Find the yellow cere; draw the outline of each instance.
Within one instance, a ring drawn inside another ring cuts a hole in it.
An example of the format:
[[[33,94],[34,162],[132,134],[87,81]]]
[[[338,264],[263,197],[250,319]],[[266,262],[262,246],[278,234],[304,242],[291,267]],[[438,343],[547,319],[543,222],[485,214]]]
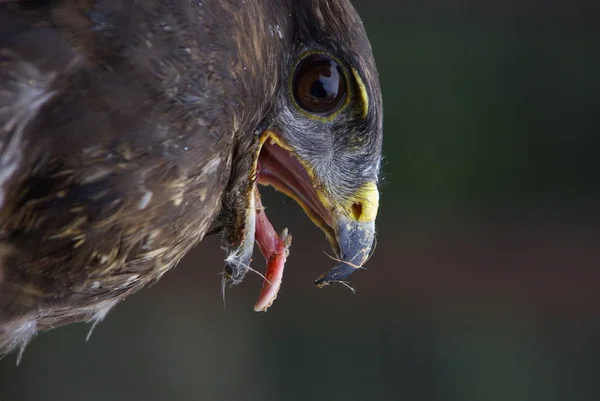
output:
[[[369,109],[369,99],[366,87],[361,77],[356,69],[352,68],[352,73],[358,86],[358,90],[362,105],[362,112],[361,116],[363,119],[367,117]]]
[[[349,211],[351,216],[357,221],[362,222],[367,222],[374,221],[377,215],[379,203],[379,192],[375,182],[371,181],[362,186],[348,202],[347,205],[347,211]]]

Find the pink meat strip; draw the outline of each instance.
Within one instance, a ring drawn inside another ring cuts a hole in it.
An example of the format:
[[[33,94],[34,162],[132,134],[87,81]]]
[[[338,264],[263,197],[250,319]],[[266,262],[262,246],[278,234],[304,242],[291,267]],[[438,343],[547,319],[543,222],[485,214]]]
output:
[[[288,255],[292,237],[288,233],[287,229],[284,229],[280,236],[277,234],[267,217],[261,202],[260,196],[256,188],[256,222],[255,239],[259,246],[261,252],[267,262],[267,267],[263,284],[259,297],[254,306],[254,311],[266,311],[274,302],[278,294],[282,281],[284,266]]]

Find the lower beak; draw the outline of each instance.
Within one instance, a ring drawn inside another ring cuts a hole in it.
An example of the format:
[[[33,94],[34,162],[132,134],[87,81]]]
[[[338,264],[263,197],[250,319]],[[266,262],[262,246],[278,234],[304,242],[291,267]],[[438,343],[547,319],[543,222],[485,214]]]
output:
[[[225,278],[224,282],[228,285],[236,285],[240,283],[244,277],[252,261],[255,239],[256,218],[255,199],[255,188],[253,185],[248,194],[248,208],[243,223],[243,229],[239,230],[240,237],[238,240],[235,248],[231,249],[225,261]]]

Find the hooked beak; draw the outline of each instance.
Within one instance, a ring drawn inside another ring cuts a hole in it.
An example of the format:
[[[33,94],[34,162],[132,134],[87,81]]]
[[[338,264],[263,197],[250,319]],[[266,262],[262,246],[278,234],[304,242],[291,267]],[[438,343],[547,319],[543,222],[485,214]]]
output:
[[[257,180],[259,184],[270,185],[294,199],[303,209],[309,217],[326,235],[340,263],[316,280],[315,284],[320,288],[334,282],[343,281],[366,262],[371,252],[375,236],[375,224],[379,203],[379,194],[376,183],[372,181],[365,183],[353,194],[345,199],[337,199],[325,193],[319,179],[305,162],[295,155],[292,149],[271,131],[267,131],[263,140],[257,164]]]
[[[376,183],[372,181],[365,183],[354,193],[341,199],[337,196],[327,193],[320,177],[316,177],[311,168],[282,140],[273,131],[265,131],[261,137],[249,178],[249,185],[242,199],[244,203],[237,217],[227,250],[228,254],[225,263],[224,285],[239,284],[251,266],[254,244],[256,240],[267,263],[263,288],[255,307],[256,311],[264,311],[272,304],[278,293],[282,280],[284,266],[292,239],[286,228],[278,235],[270,223],[262,204],[257,184],[269,185],[291,197],[300,205],[309,217],[326,235],[336,255],[337,265],[316,280],[315,284],[320,288],[332,283],[341,282],[354,272],[362,267],[370,255],[375,237],[375,219],[378,211],[379,195]]]
[[[339,263],[315,281],[315,285],[321,288],[331,283],[343,281],[349,276],[357,270],[361,268],[368,258],[372,249],[375,235],[375,221],[364,222],[356,220],[346,216],[340,216],[337,220],[335,227],[335,237],[338,249]]]

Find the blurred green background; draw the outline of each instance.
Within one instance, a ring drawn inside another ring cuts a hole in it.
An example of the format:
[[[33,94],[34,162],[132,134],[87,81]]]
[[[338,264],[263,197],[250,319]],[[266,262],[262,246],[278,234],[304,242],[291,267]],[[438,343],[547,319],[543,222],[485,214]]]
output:
[[[262,281],[255,275],[249,275],[242,286],[227,290],[227,308],[221,300],[219,275],[224,257],[216,238],[207,239],[158,284],[134,296],[113,311],[85,344],[88,327],[80,323],[36,337],[16,369],[14,355],[0,361],[0,397],[2,401],[259,400],[428,400],[461,401],[600,400],[600,171],[597,154],[600,150],[600,6],[581,1],[531,1],[354,0],[371,38],[380,73],[385,105],[385,173],[377,249],[366,270],[351,277],[357,295],[338,285],[318,291],[311,281],[331,266],[327,242],[294,202],[271,192],[264,199],[276,228],[288,227],[295,237],[285,282],[276,304],[264,315],[251,311]]]

